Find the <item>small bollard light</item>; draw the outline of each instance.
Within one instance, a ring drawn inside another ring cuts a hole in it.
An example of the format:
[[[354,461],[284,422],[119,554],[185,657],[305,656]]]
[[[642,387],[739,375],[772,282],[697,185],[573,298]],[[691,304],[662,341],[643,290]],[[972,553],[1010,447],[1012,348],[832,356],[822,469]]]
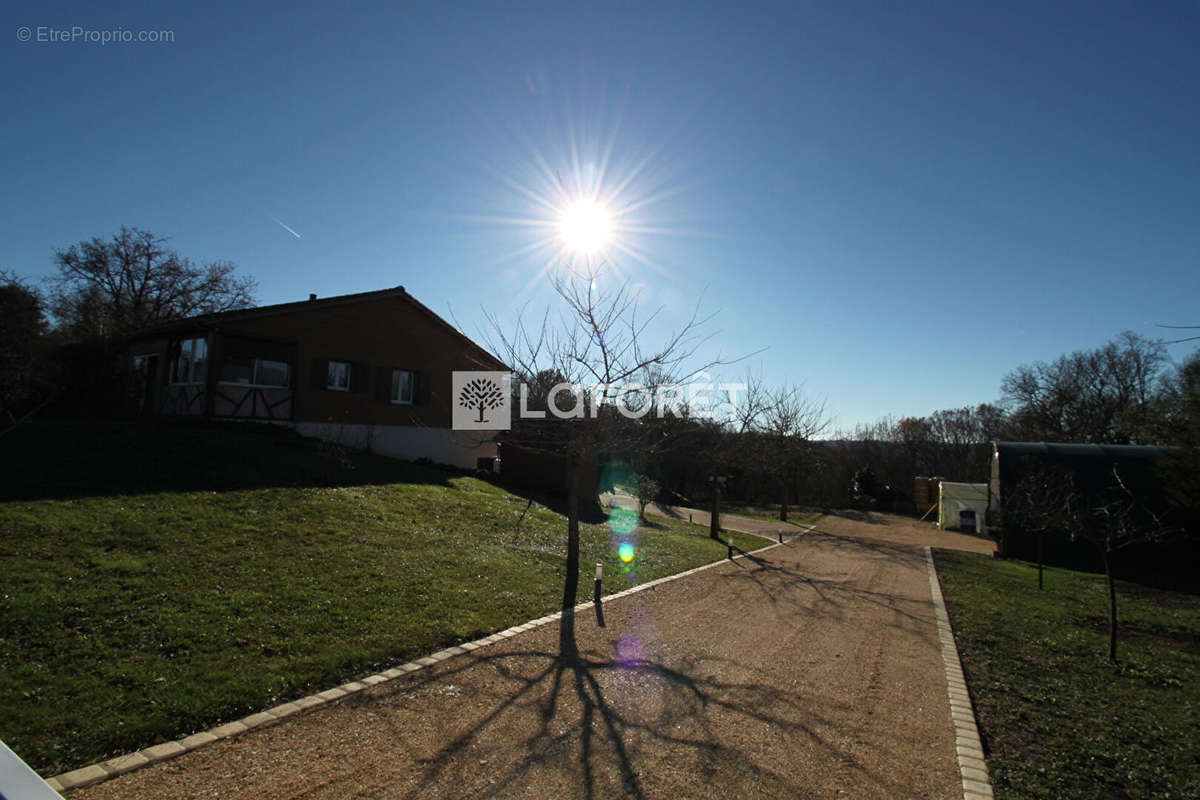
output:
[[[732,560],[734,556],[733,551],[733,547],[732,540],[730,539],[726,541],[728,552],[727,557]]]
[[[605,627],[602,606],[601,595],[603,566],[601,562],[596,563],[594,586],[594,604],[597,620],[598,627]]]
[[[779,544],[783,544],[783,536],[782,531],[778,531],[778,540]]]

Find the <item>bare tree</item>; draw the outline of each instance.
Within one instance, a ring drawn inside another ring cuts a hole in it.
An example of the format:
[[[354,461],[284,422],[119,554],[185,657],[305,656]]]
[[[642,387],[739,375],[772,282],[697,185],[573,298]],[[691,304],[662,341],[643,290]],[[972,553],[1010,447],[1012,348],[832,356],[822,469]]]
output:
[[[1163,439],[1179,446],[1178,452],[1164,465],[1163,476],[1166,490],[1173,504],[1181,508],[1200,509],[1200,352],[1194,353],[1179,366],[1158,399],[1160,407],[1159,424]]]
[[[43,299],[38,291],[13,274],[0,269],[0,408],[9,422],[15,422],[15,414],[20,414],[33,402],[36,394],[37,356],[40,343],[46,332]]]
[[[1044,548],[1047,535],[1070,535],[1081,526],[1081,499],[1076,488],[1074,478],[1070,471],[1059,467],[1038,465],[1028,471],[1005,498],[1004,511],[1005,526],[1015,526],[1035,535],[1037,540],[1036,551],[1038,583],[1039,591],[1044,587]]]
[[[1080,529],[1081,535],[1095,546],[1101,554],[1105,571],[1108,596],[1108,659],[1114,664],[1117,660],[1117,638],[1118,632],[1117,599],[1114,575],[1114,568],[1119,552],[1132,545],[1162,541],[1177,532],[1166,524],[1161,513],[1151,508],[1145,501],[1143,495],[1115,465],[1111,470],[1112,482],[1102,488],[1097,501],[1092,504]]]
[[[776,479],[780,494],[780,521],[788,521],[790,489],[802,470],[805,461],[811,456],[811,441],[828,428],[830,421],[823,401],[815,401],[805,395],[803,387],[784,384],[770,394],[770,400],[763,418],[763,432],[771,445],[772,457],[769,471]]]
[[[836,432],[833,436],[838,446],[823,449],[829,463],[825,475],[827,491],[832,490],[839,502],[849,502],[855,505],[865,502],[869,504],[894,500],[898,493],[897,488],[910,485],[914,470],[907,451],[898,439],[899,421],[891,416],[885,416],[872,423],[856,425],[852,430]],[[856,490],[856,476],[866,468],[870,478],[859,486],[872,489],[869,495]]]
[[[1127,331],[1100,348],[1080,351],[1062,356],[1053,362],[1021,366],[1004,377],[1002,388],[1015,425],[1024,438],[1037,441],[1108,443],[1134,443],[1138,431],[1146,429],[1144,417],[1161,382],[1165,357],[1163,345]]]
[[[1153,470],[1139,471],[1113,464],[1108,470],[1073,473],[1067,469],[1044,465],[1033,466],[1018,485],[1011,500],[1006,499],[1004,511],[1006,524],[1015,517],[1016,523],[1041,536],[1060,534],[1071,540],[1082,539],[1097,549],[1105,572],[1108,600],[1108,659],[1115,663],[1117,659],[1118,618],[1115,573],[1121,553],[1131,546],[1165,541],[1181,532],[1166,523],[1166,511],[1147,498],[1155,496]],[[1039,562],[1039,588],[1041,588],[1041,567]]]
[[[744,390],[732,406],[730,415],[725,424],[726,431],[721,434],[723,460],[728,464],[734,465],[743,472],[749,496],[753,496],[756,483],[769,481],[768,473],[770,468],[771,450],[762,431],[767,423],[767,412],[772,402],[771,391],[761,376],[749,373],[743,382]],[[711,470],[712,474],[710,478],[713,504],[710,514],[710,537],[719,539],[720,482],[716,480],[716,470]]]
[[[745,379],[743,393],[732,406],[728,424],[735,434],[746,434],[763,428],[766,424],[766,415],[773,400],[769,389],[760,375],[748,374]]]
[[[55,258],[59,271],[50,294],[50,308],[58,328],[73,339],[114,338],[148,326],[196,315],[251,306],[256,283],[252,278],[237,276],[231,262],[214,262],[198,265],[166,247],[168,239],[137,228],[124,227],[110,239],[93,238],[57,252]]]
[[[514,384],[543,385],[550,376],[558,379],[546,404],[551,414],[540,420],[516,421],[509,440],[526,447],[562,455],[565,461],[567,497],[567,533],[566,572],[562,598],[563,620],[560,631],[560,647],[563,658],[577,658],[572,611],[577,600],[579,580],[580,495],[587,464],[600,452],[638,444],[647,428],[629,414],[629,404],[638,410],[639,397],[652,397],[666,385],[686,382],[698,373],[721,363],[719,359],[693,365],[698,348],[709,338],[702,331],[711,318],[700,316],[699,305],[680,327],[651,346],[647,330],[657,321],[661,308],[644,316],[627,284],[614,284],[598,263],[564,269],[551,279],[561,303],[558,325],[552,324],[549,310],[536,326],[527,326],[524,312],[509,331],[493,316],[489,345],[514,370]]]
[[[905,417],[897,421],[892,428],[891,433],[892,438],[903,450],[909,462],[909,471],[916,475],[940,475],[945,474],[941,465],[940,448],[936,439],[932,422],[925,417]]]
[[[774,486],[780,501],[779,520],[787,522],[792,485],[800,475],[804,464],[812,455],[811,440],[828,428],[829,422],[824,403],[807,398],[801,386],[784,384],[771,390],[759,376],[748,375],[745,381],[745,395],[734,407],[729,423],[736,441],[739,461],[752,472]]]
[[[954,480],[968,482],[985,482],[990,475],[991,448],[989,443],[999,437],[1003,429],[1003,415],[999,408],[986,404],[977,406],[935,411],[928,418],[936,445],[938,466],[931,474],[946,476]]]
[[[1005,424],[1003,411],[987,403],[978,406],[938,410],[925,417],[905,417],[896,422],[891,433],[892,440],[900,444],[908,459],[910,472],[914,475],[942,476],[954,481],[973,482],[985,482],[989,473],[991,452],[988,442],[1001,437]]]

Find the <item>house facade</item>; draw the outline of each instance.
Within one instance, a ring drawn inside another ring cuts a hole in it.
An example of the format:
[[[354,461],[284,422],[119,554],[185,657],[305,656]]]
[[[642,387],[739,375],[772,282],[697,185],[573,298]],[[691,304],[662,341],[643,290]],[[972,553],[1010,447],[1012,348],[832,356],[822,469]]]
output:
[[[459,370],[509,370],[505,365],[406,292],[402,286],[384,290],[268,306],[201,316],[142,331],[131,340],[129,351],[139,383],[138,407],[146,415],[266,422],[294,427],[298,432],[399,458],[424,458],[469,469],[496,455],[495,442],[483,432],[452,431],[452,372]]]

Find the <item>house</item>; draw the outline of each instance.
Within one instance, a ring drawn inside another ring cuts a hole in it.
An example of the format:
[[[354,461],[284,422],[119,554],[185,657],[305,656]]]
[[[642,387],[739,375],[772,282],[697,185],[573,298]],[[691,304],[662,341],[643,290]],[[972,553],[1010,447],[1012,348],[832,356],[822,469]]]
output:
[[[203,315],[145,330],[132,337],[128,350],[138,382],[137,404],[141,413],[155,416],[254,421],[287,425],[301,433],[400,458],[425,458],[470,469],[497,454],[489,432],[452,431],[452,372],[458,370],[492,370],[508,372],[508,367],[399,287],[383,290],[267,306]]]

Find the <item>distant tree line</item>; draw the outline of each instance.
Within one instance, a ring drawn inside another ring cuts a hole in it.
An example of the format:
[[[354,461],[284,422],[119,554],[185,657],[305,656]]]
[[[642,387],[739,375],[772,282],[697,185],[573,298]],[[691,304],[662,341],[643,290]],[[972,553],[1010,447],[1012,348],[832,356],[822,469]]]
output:
[[[256,284],[252,278],[238,275],[234,264],[221,261],[198,264],[167,247],[168,238],[136,228],[124,227],[110,238],[91,238],[57,251],[53,256],[58,272],[40,287],[12,272],[0,271],[0,424],[11,424],[38,409],[107,415],[119,412],[128,392],[128,367],[121,358],[128,335],[144,328],[202,314],[252,306]]]
[[[843,431],[830,431],[824,406],[808,400],[798,387],[766,387],[761,380],[748,379],[749,397],[742,399],[732,418],[718,422],[696,418],[662,422],[664,441],[674,441],[678,446],[660,448],[636,466],[639,471],[654,477],[667,501],[702,503],[711,491],[709,475],[727,475],[725,497],[733,502],[776,505],[785,517],[790,504],[832,508],[854,506],[912,512],[914,476],[939,476],[953,481],[985,482],[990,478],[991,442],[998,440],[1048,442],[1172,445],[1194,448],[1200,444],[1200,352],[1176,365],[1168,359],[1164,344],[1126,331],[1100,347],[1066,354],[1052,361],[1019,366],[1003,377],[999,401],[936,411],[924,417],[887,417]],[[1179,491],[1200,494],[1191,483]]]
[[[830,474],[817,501],[848,501],[853,492],[838,498],[839,487],[851,485],[855,471],[869,466],[877,477],[877,502],[903,504],[911,499],[913,475],[940,476],[954,481],[985,482],[990,478],[991,441],[1018,441],[1195,446],[1200,443],[1200,353],[1195,353],[1178,365],[1170,363],[1163,344],[1126,331],[1099,348],[1073,352],[1052,361],[1019,366],[1003,377],[999,402],[935,412],[926,417],[888,418],[838,434],[825,447]]]

